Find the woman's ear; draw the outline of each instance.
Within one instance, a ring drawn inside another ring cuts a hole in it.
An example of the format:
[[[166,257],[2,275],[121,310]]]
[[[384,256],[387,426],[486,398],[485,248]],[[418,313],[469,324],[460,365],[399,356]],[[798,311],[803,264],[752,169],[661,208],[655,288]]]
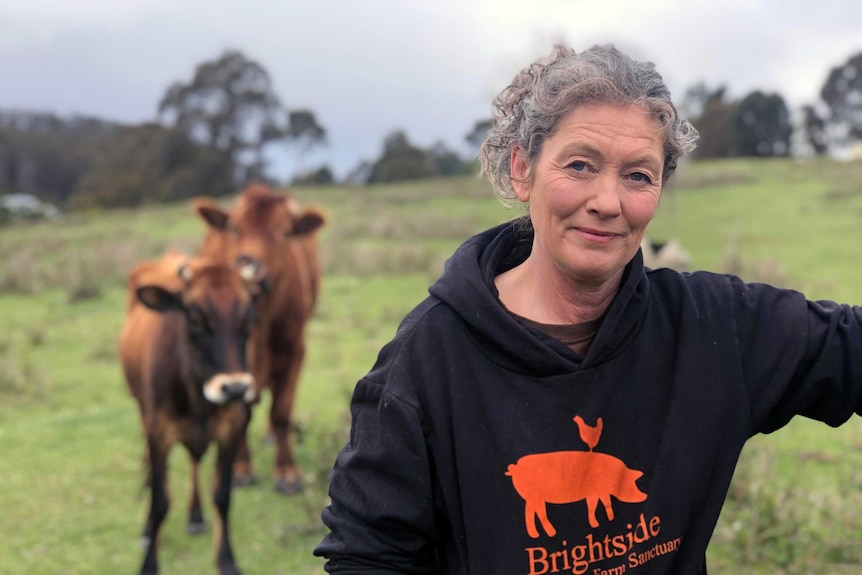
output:
[[[519,147],[511,151],[510,164],[510,173],[512,186],[519,200],[523,202],[528,202],[530,198],[530,166],[526,158],[524,153]]]

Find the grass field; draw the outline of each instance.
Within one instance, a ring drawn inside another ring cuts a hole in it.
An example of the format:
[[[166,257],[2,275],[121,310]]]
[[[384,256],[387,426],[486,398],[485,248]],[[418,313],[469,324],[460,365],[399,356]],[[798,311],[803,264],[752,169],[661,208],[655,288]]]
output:
[[[185,203],[134,210],[72,214],[62,222],[0,229],[0,545],[0,574],[52,575],[134,573],[142,556],[138,543],[147,502],[142,473],[142,440],[136,409],[121,378],[115,345],[125,306],[124,275],[134,262],[159,255],[167,246],[194,251],[204,230]],[[298,189],[302,201],[322,205],[331,219],[321,239],[325,273],[320,304],[309,328],[309,356],[301,381],[296,414],[304,433],[297,450],[309,487],[304,495],[288,498],[277,495],[268,482],[235,492],[231,516],[235,552],[245,575],[322,573],[322,563],[310,554],[324,532],[318,515],[326,500],[327,475],[348,428],[348,401],[355,381],[371,367],[379,347],[392,336],[401,317],[420,300],[454,248],[468,235],[516,215],[497,204],[484,180],[465,178],[366,188]],[[805,291],[811,297],[862,303],[862,165],[772,160],[704,162],[683,165],[666,193],[650,232],[659,239],[678,238],[692,255],[695,268],[736,271],[748,279],[763,279]],[[800,418],[773,435],[753,439],[744,455],[710,550],[710,573],[862,573],[862,496],[862,426],[856,419],[836,430]],[[214,573],[211,537],[190,538],[184,531],[188,461],[182,449],[174,449],[170,463],[172,509],[162,533],[161,561],[164,573]],[[255,464],[263,478],[271,471],[273,447],[262,445],[263,411],[251,422]],[[214,461],[207,456],[203,473],[208,483]],[[215,511],[207,504],[205,513],[210,521]]]

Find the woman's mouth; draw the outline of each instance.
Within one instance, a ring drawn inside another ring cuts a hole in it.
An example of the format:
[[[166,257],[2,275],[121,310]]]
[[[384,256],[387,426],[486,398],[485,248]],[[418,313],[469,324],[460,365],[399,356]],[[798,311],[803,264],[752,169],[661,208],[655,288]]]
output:
[[[609,243],[622,235],[620,233],[587,228],[582,228],[575,228],[579,235],[583,238],[589,241],[599,243]]]

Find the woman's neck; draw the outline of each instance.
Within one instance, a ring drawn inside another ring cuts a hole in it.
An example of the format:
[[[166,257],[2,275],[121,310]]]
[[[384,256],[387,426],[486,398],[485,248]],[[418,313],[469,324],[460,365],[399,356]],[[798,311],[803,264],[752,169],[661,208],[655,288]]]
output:
[[[540,323],[561,325],[580,323],[598,318],[605,313],[619,290],[623,274],[623,269],[604,282],[596,283],[584,282],[564,275],[557,270],[539,270],[532,259],[528,258],[522,264],[495,277],[495,283],[498,290],[500,300],[508,310],[518,315]]]

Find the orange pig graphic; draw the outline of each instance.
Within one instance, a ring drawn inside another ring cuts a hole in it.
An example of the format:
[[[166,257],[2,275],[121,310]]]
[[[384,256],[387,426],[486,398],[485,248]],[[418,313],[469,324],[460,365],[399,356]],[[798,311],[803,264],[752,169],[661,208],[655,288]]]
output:
[[[599,526],[595,513],[599,502],[603,504],[608,520],[614,520],[611,496],[622,502],[637,503],[645,501],[648,497],[636,486],[636,481],[642,476],[642,472],[628,468],[623,461],[611,455],[593,451],[599,440],[602,428],[602,421],[599,417],[595,426],[589,426],[579,415],[573,419],[578,425],[581,438],[589,447],[591,451],[563,451],[525,455],[514,464],[509,465],[505,475],[511,477],[514,488],[525,501],[525,520],[527,533],[532,538],[539,538],[536,522],[537,517],[548,537],[556,536],[556,530],[547,517],[546,503],[563,504],[586,500],[589,524],[593,529]]]

